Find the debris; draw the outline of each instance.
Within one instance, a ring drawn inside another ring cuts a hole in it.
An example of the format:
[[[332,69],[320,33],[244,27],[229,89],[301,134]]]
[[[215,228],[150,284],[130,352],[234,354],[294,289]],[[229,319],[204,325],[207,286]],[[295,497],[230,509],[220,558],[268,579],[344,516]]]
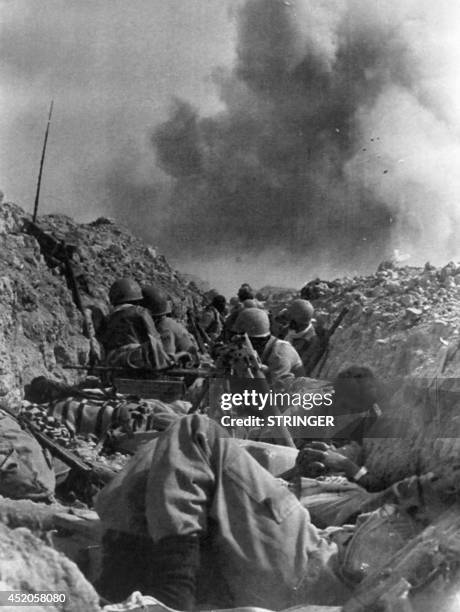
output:
[[[413,307],[409,308],[406,308],[406,314],[412,317],[416,318],[420,317],[423,313],[423,311],[417,308]]]

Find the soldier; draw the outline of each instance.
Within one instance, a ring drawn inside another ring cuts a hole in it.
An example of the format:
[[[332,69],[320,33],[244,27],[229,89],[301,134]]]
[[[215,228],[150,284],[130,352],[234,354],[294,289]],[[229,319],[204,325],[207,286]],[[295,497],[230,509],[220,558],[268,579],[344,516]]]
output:
[[[302,299],[295,299],[289,305],[286,310],[285,317],[289,322],[289,331],[284,339],[291,343],[300,356],[307,376],[311,373],[315,365],[316,357],[320,347],[320,341],[313,326],[312,321],[314,311],[313,307],[309,301]]]
[[[247,333],[253,347],[259,356],[263,364],[267,366],[269,382],[275,387],[284,387],[295,377],[304,376],[304,371],[301,359],[299,355],[292,345],[271,335],[270,330],[270,320],[267,312],[259,308],[247,308],[240,313],[234,325],[234,332],[242,334]]]
[[[202,580],[208,580],[218,601],[206,601],[216,608],[232,608],[248,606],[278,610],[304,605],[341,606],[348,600],[352,589],[362,577],[359,550],[354,560],[353,526],[324,530],[314,525],[302,498],[300,502],[288,485],[261,466],[239,442],[232,438],[215,422],[202,415],[188,415],[178,420],[158,437],[144,446],[128,464],[97,497],[95,506],[105,530],[103,568],[97,589],[105,598],[118,601],[137,590],[157,598],[164,604],[176,610],[193,610]],[[420,507],[424,500],[434,498],[436,484],[430,474],[405,479],[376,495],[354,485],[360,495],[360,505],[370,510],[384,504],[401,503],[403,507]],[[379,552],[370,571],[377,572],[406,541],[396,536],[389,506],[381,513],[377,512],[372,544]],[[334,470],[343,472],[351,480],[362,480],[361,469],[333,448],[317,451],[320,460]],[[347,566],[360,568],[354,574],[346,573]],[[302,466],[301,450],[297,463]]]
[[[222,295],[215,295],[211,303],[207,306],[200,320],[200,325],[212,341],[218,340],[221,336],[223,331],[226,311],[227,309],[226,298]]]
[[[256,299],[247,299],[242,303],[243,308],[257,308],[264,309],[264,307],[262,303],[261,303]]]
[[[289,489],[276,479],[220,428],[217,423],[201,415],[182,417],[157,439],[144,446],[131,463],[96,499],[96,509],[106,530],[103,540],[104,552],[103,570],[97,589],[107,598],[118,601],[137,590],[152,595],[175,610],[190,610],[194,608],[198,581],[207,577],[213,586],[214,594],[224,599],[211,604],[224,608],[244,606],[279,609],[302,603],[337,605],[343,603],[349,591],[338,576],[338,545],[311,523],[309,514]]]
[[[224,341],[229,341],[232,335],[235,323],[240,313],[244,308],[255,307],[264,307],[254,298],[254,292],[250,285],[244,282],[238,290],[237,298],[232,298],[231,302],[233,306],[232,310],[225,320],[224,327]]]
[[[182,353],[187,353],[196,360],[198,348],[193,337],[181,323],[171,317],[171,306],[166,297],[162,291],[153,286],[147,286],[142,288],[143,299],[143,304],[149,311],[162,340],[165,350],[168,355],[175,356]]]
[[[109,292],[109,298],[114,310],[105,318],[104,329],[101,333],[100,338],[105,350],[105,359],[106,365],[134,369],[150,369],[157,370],[164,369],[172,365],[173,361],[164,351],[160,336],[148,311],[141,304],[143,297],[141,289],[137,282],[130,278],[122,278],[113,283]]]

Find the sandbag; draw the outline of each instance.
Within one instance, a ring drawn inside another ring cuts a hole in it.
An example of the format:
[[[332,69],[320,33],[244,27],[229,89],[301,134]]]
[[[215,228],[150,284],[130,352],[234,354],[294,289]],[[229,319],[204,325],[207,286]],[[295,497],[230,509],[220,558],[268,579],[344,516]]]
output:
[[[0,495],[14,499],[47,500],[53,496],[55,485],[55,477],[51,461],[34,437],[22,429],[16,419],[4,411],[0,409]]]

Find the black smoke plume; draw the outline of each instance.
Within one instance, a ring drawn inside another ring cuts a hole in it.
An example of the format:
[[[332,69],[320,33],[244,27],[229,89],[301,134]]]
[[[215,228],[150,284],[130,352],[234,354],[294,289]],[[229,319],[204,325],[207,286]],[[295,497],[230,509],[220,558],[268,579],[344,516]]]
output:
[[[425,31],[413,27],[414,16],[420,19],[420,4],[408,2],[402,10],[395,1],[372,3],[365,0],[247,0],[237,10],[237,58],[233,70],[216,70],[214,77],[225,110],[214,116],[202,117],[186,101],[174,100],[168,120],[155,129],[152,138],[159,167],[174,180],[158,237],[167,236],[168,251],[182,262],[214,260],[224,269],[225,259],[243,263],[249,272],[254,263],[266,280],[272,270],[295,270],[293,276],[321,273],[340,273],[368,269],[397,249],[416,258],[452,256],[456,246],[454,228],[459,219],[452,197],[460,185],[443,184],[442,171],[450,169],[442,148],[458,151],[458,140],[448,134],[448,120],[428,81],[418,33]],[[432,217],[434,201],[438,214]]]

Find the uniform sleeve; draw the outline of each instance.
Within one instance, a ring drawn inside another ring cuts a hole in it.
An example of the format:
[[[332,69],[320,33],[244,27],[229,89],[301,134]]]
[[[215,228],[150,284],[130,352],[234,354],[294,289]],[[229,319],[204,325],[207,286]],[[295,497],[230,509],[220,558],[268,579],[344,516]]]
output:
[[[205,331],[207,331],[214,321],[215,319],[214,315],[211,311],[207,310],[202,315],[200,319],[200,324]]]
[[[184,326],[184,325],[179,322],[175,321],[172,330],[174,334],[174,338],[175,346],[177,352],[185,351],[188,352],[196,352],[197,346],[194,338]]]
[[[148,335],[155,337],[159,339],[160,335],[150,314],[146,309],[142,309],[141,313],[140,313]]]
[[[175,355],[178,350],[177,345],[176,347],[175,337],[171,330],[163,330],[160,334],[161,340],[166,353],[170,355]]]
[[[143,308],[142,314],[142,318],[145,325],[149,340],[154,369],[162,369],[170,366],[173,362],[171,355],[165,348],[161,337],[150,314]]]
[[[267,363],[271,377],[271,381],[274,386],[283,386],[295,377],[304,376],[304,371],[301,359],[297,352],[289,343],[282,341],[278,341],[272,352]]]
[[[322,348],[322,343],[316,334],[310,342],[307,349],[301,352],[301,356],[306,375],[309,376],[312,372],[317,362],[321,352]]]

